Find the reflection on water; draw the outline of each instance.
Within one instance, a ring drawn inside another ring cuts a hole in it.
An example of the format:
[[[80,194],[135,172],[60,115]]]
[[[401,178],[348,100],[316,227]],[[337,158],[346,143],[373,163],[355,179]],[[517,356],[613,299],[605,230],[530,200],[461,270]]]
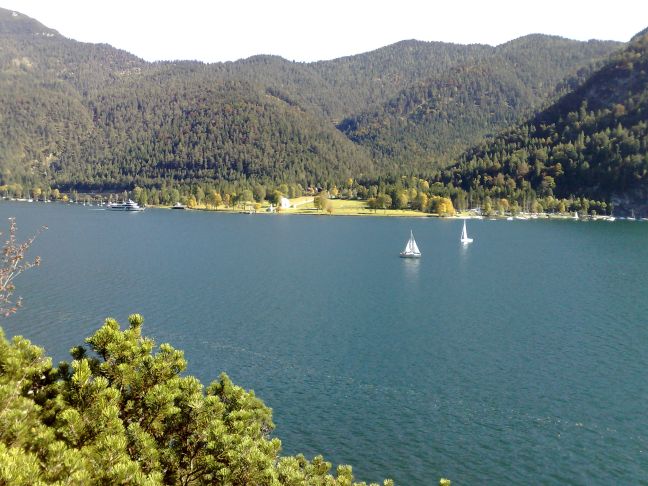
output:
[[[460,242],[456,242],[459,246],[458,270],[462,272],[470,272],[470,268],[473,262],[472,263],[471,253],[473,253],[471,250],[472,244],[464,244]]]
[[[403,265],[406,278],[411,279],[418,279],[420,269],[421,265],[421,259],[417,258],[402,258]]]

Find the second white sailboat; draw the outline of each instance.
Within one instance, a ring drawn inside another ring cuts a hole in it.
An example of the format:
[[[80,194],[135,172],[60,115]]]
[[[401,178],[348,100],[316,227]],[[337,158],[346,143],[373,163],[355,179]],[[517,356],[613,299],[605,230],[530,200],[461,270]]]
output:
[[[466,223],[464,219],[463,223],[463,227],[460,242],[465,245],[473,242],[473,239],[468,237],[467,232]]]

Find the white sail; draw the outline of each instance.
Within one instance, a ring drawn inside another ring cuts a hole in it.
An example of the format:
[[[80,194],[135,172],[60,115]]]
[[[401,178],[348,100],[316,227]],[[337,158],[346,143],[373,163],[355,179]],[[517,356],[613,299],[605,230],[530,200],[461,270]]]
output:
[[[420,251],[415,240],[413,236],[413,234],[411,234],[410,241],[410,248],[413,253],[420,253]]]
[[[460,239],[460,243],[465,244],[472,243],[473,239],[468,237],[467,232],[466,223],[464,219],[462,233]]]
[[[411,231],[410,237],[406,244],[405,248],[400,254],[401,257],[408,258],[417,258],[421,256],[421,254],[416,242],[413,236],[413,232]]]

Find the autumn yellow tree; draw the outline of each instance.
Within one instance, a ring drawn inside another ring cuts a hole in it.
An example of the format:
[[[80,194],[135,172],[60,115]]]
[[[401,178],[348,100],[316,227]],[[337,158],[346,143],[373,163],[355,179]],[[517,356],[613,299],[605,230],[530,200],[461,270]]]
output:
[[[432,196],[429,203],[430,207],[430,212],[438,214],[440,216],[453,216],[456,212],[454,207],[450,198],[438,196]]]

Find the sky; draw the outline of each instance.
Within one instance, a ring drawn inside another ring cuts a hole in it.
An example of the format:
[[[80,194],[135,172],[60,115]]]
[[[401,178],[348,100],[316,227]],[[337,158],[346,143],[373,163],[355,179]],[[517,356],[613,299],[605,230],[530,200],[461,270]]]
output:
[[[552,34],[579,40],[599,39],[627,41],[636,33],[648,26],[648,0],[543,0],[539,1],[517,0],[373,0],[181,0],[0,0],[0,7],[21,12],[60,32],[64,36],[83,42],[107,43],[132,53],[148,61],[185,59],[208,62],[231,61],[259,54],[272,54],[296,61],[326,60],[369,51],[406,39],[498,45],[521,36],[533,33]]]

